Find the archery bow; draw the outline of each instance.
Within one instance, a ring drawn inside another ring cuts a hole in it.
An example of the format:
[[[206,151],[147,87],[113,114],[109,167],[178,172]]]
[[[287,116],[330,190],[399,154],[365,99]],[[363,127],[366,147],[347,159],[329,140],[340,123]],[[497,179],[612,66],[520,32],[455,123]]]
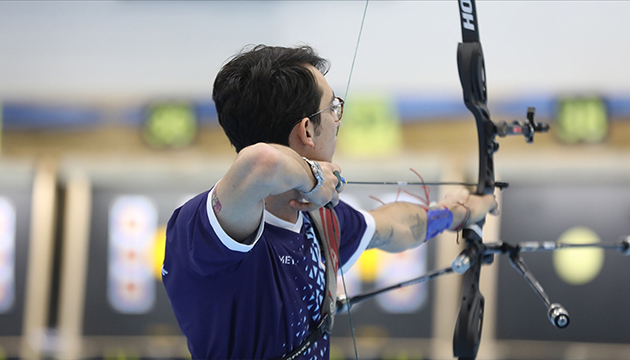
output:
[[[347,294],[337,299],[337,312],[349,311],[352,304],[394,289],[431,280],[442,275],[454,272],[464,275],[462,294],[462,299],[453,337],[453,354],[461,360],[475,359],[479,348],[484,314],[484,299],[479,290],[479,281],[481,266],[492,262],[494,254],[508,254],[510,262],[517,271],[539,296],[548,309],[548,317],[554,326],[563,329],[569,324],[569,315],[560,304],[550,302],[549,298],[522,260],[519,254],[523,251],[552,251],[560,248],[575,247],[598,247],[618,251],[630,257],[630,236],[623,237],[620,243],[612,245],[593,244],[571,245],[556,243],[522,243],[514,246],[506,243],[483,243],[483,229],[485,218],[474,224],[467,226],[462,232],[467,246],[454,261],[450,267],[430,272],[420,277],[365,294],[348,298]],[[495,181],[493,155],[499,147],[495,136],[523,135],[528,143],[533,142],[535,132],[547,132],[549,128],[548,124],[534,122],[535,108],[527,108],[527,122],[523,123],[515,121],[510,124],[504,121],[497,124],[492,121],[488,109],[484,58],[479,36],[475,0],[458,0],[463,42],[458,45],[457,57],[459,74],[465,105],[474,116],[477,127],[479,158],[478,179],[475,194],[480,196],[494,193],[494,187],[505,188],[508,184]],[[429,183],[383,182],[347,182],[357,184],[429,185]],[[352,323],[350,323],[357,360],[358,356]],[[463,183],[447,183],[452,184],[471,185]],[[352,73],[351,67],[348,89]],[[359,40],[363,26],[362,20]],[[355,56],[359,45],[358,40]],[[367,2],[363,19],[367,9]],[[432,183],[436,185],[446,183]]]
[[[459,74],[465,105],[474,116],[477,127],[479,156],[478,177],[475,195],[493,194],[495,186],[504,189],[508,183],[495,182],[493,155],[499,147],[495,136],[523,135],[528,143],[532,143],[535,132],[546,132],[549,128],[547,124],[539,124],[534,121],[535,108],[528,108],[527,115],[528,122],[524,123],[515,121],[511,124],[503,122],[497,125],[490,118],[490,113],[487,106],[487,95],[484,59],[479,34],[475,0],[458,0],[461,30],[463,42],[458,45],[457,57]],[[453,262],[452,266],[369,294],[357,296],[350,300],[345,292],[345,299],[338,301],[338,312],[347,310],[350,318],[350,310],[351,304],[386,291],[414,283],[423,282],[453,271],[464,274],[462,300],[453,338],[453,351],[455,356],[461,359],[472,359],[476,358],[481,336],[484,311],[484,299],[479,290],[479,277],[482,264],[490,262],[494,259],[483,243],[483,230],[485,218],[467,227],[462,231],[467,247]],[[347,97],[369,0],[365,7],[346,90]],[[412,183],[390,182],[383,182],[379,184],[409,185]],[[355,338],[351,322],[352,337],[355,348],[355,355],[358,360]],[[366,182],[353,182],[357,184]],[[457,183],[463,185],[471,184]]]
[[[475,0],[458,0],[463,43],[458,44],[457,61],[465,105],[474,116],[477,127],[479,157],[478,180],[476,194],[481,195],[494,193],[495,181],[493,155],[499,148],[495,136],[524,135],[527,142],[533,142],[534,132],[546,132],[549,128],[547,124],[539,124],[534,121],[534,108],[528,108],[528,122],[524,124],[517,122],[510,124],[503,122],[497,126],[490,118],[487,102],[485,67],[483,53],[480,41]],[[479,277],[482,264],[493,260],[492,255],[487,254],[483,240],[482,229],[486,218],[464,229],[463,234],[467,248],[454,260],[452,267],[454,271],[464,275],[461,306],[455,328],[453,342],[454,356],[464,359],[475,359],[480,343],[484,312],[484,299],[479,290]]]

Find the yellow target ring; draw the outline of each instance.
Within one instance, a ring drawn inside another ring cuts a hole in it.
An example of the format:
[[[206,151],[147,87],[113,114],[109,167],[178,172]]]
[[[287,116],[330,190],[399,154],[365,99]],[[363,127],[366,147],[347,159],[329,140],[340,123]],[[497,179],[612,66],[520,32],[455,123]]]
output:
[[[553,262],[555,270],[559,277],[568,284],[575,285],[584,285],[594,280],[600,274],[604,261],[604,250],[600,248],[575,248],[571,249],[562,249],[553,253]],[[564,232],[557,241],[567,244],[582,244],[599,243],[602,241],[595,232],[585,227],[573,227]]]
[[[153,263],[154,275],[160,282],[162,278],[161,270],[162,272],[162,266],[164,259],[165,254],[166,234],[166,225],[160,225],[157,230],[155,236],[153,251]]]

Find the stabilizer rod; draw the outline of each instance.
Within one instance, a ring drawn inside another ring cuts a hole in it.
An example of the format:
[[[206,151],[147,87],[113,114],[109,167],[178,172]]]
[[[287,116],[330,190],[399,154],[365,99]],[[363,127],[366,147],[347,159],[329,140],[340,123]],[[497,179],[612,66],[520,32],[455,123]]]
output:
[[[347,311],[353,305],[357,303],[368,299],[380,294],[393,290],[405,287],[411,285],[426,282],[440,276],[452,273],[453,271],[452,267],[449,267],[441,269],[435,270],[416,278],[412,279],[383,288],[348,298],[344,295],[337,297],[336,304],[336,314],[338,314]]]

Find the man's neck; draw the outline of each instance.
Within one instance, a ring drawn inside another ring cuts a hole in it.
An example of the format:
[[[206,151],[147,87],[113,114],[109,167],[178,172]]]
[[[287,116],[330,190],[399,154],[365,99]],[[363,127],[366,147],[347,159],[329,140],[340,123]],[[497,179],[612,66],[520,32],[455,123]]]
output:
[[[298,219],[299,211],[295,209],[289,205],[289,201],[293,199],[300,201],[301,199],[297,190],[292,190],[282,194],[269,196],[265,200],[265,210],[269,212],[275,216],[281,219],[291,223],[296,223]]]

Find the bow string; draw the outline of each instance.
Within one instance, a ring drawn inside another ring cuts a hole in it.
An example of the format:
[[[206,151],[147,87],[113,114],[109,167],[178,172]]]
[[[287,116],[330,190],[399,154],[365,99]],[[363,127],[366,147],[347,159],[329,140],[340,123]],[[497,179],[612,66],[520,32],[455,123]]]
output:
[[[361,23],[356,43],[351,66],[345,91],[344,97],[347,102],[354,67],[355,65],[362,34],[364,26],[369,3],[369,0],[366,0],[361,21]],[[352,304],[349,301],[345,310],[347,311],[353,344],[355,355],[355,359],[359,360],[359,358],[353,324],[352,320],[351,309]],[[341,276],[345,299],[349,299],[343,269],[341,266],[339,267]]]

